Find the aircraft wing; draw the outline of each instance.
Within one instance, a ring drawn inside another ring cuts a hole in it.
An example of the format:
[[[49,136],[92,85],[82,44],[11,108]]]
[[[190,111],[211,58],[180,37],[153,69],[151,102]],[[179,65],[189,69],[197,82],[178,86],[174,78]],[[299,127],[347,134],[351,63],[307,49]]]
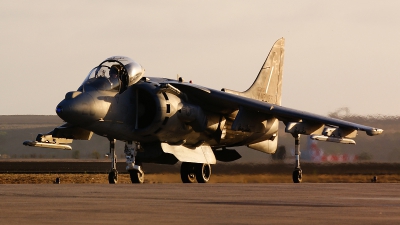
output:
[[[246,97],[221,91],[211,89],[188,83],[170,83],[170,84],[184,93],[190,100],[195,102],[206,109],[222,113],[231,111],[232,112],[237,110],[244,112],[260,113],[273,116],[284,122],[286,126],[286,132],[299,134],[314,135],[323,134],[330,137],[334,136],[354,138],[355,136],[354,131],[364,131],[370,136],[382,134],[383,130],[378,128],[371,127],[342,120],[337,119],[306,112],[285,107]],[[332,128],[324,131],[325,126],[331,127]],[[239,115],[235,120],[241,119]],[[340,130],[334,130],[334,128],[339,128]],[[339,132],[343,134],[338,134]]]

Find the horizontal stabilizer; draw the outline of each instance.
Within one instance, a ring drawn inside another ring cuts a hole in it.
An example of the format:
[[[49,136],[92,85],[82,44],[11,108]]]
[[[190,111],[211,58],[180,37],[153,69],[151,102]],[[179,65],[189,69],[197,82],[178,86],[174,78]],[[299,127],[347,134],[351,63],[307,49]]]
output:
[[[62,144],[55,144],[43,142],[33,141],[25,141],[24,140],[23,145],[28,146],[37,147],[48,148],[57,149],[68,150],[72,150],[72,147],[70,145]]]

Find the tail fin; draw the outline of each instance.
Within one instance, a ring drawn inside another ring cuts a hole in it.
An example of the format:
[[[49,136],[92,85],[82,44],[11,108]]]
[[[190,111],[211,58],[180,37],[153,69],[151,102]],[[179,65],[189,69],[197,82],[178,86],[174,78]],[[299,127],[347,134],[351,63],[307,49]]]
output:
[[[232,93],[263,101],[274,104],[281,105],[282,74],[283,70],[284,48],[284,38],[280,38],[280,39],[276,41],[269,53],[256,79],[250,88],[244,92],[239,92],[223,89],[224,91]]]

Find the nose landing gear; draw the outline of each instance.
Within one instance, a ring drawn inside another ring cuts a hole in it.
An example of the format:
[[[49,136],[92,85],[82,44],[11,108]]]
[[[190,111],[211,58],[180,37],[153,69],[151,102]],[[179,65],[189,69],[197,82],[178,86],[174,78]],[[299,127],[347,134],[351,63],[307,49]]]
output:
[[[126,142],[124,152],[126,156],[126,161],[127,165],[126,170],[129,172],[131,181],[133,183],[143,183],[144,181],[144,173],[141,167],[141,163],[136,163],[135,165],[135,158],[138,146],[138,143]],[[111,169],[109,173],[108,178],[110,184],[116,184],[118,181],[118,172],[116,168],[117,160],[117,158],[115,152],[115,144],[116,140],[114,139],[109,139],[110,143],[111,166]]]
[[[112,169],[109,173],[108,177],[109,183],[110,184],[116,184],[118,181],[118,171],[116,169]]]
[[[110,171],[108,176],[109,184],[116,184],[118,181],[118,172],[116,168],[117,158],[115,152],[115,144],[116,140],[114,139],[109,139],[110,145],[111,164],[111,171]]]

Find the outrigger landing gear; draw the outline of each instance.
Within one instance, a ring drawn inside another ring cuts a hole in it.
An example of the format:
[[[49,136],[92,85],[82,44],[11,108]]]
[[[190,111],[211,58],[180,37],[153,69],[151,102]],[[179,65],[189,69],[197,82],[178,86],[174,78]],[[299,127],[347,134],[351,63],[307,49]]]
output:
[[[126,170],[129,172],[132,184],[133,183],[143,183],[144,181],[144,173],[141,167],[142,167],[140,162],[135,163],[135,159],[137,152],[138,147],[138,143],[134,142],[126,142],[125,145],[125,149],[124,151],[126,159],[127,167],[126,165]]]
[[[295,139],[295,168],[293,172],[292,178],[294,183],[301,183],[302,181],[302,171],[300,167],[300,154],[301,156],[300,147],[300,134],[293,134],[293,136]]]
[[[109,172],[108,179],[110,184],[116,184],[118,180],[118,172],[116,168],[117,158],[115,152],[115,144],[116,140],[114,139],[109,139],[110,143],[110,147],[111,163],[111,171]]]
[[[211,174],[211,165],[206,163],[198,163],[182,162],[181,167],[180,174],[181,172],[181,179],[183,183],[195,183],[197,179],[198,184],[199,183],[206,183],[209,181]]]

